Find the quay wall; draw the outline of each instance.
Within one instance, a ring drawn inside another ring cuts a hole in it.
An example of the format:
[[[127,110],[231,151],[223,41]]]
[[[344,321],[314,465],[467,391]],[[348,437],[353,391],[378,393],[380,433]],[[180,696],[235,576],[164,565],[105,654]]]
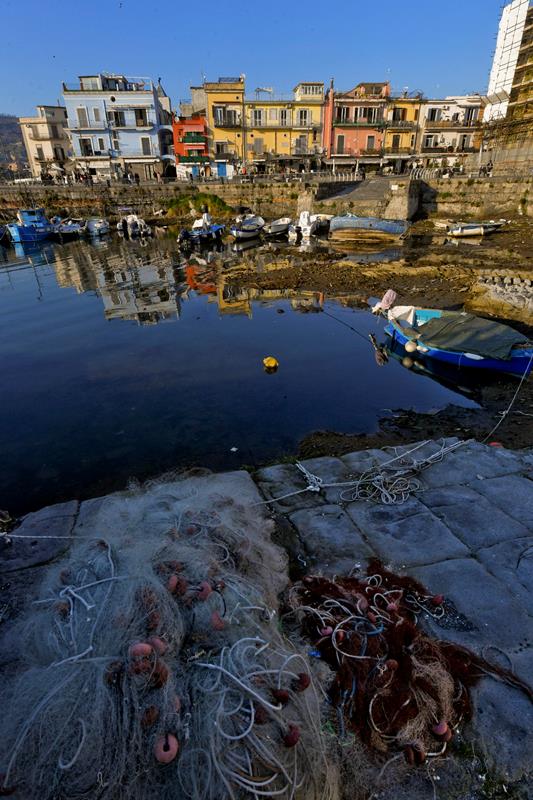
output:
[[[533,216],[533,177],[512,178],[501,176],[490,178],[444,178],[413,181],[400,176],[396,179],[370,179],[359,184],[344,182],[277,183],[263,180],[248,184],[215,181],[196,185],[177,183],[130,186],[11,186],[0,186],[0,221],[12,220],[18,208],[43,206],[48,214],[62,213],[74,216],[102,215],[112,219],[120,215],[120,206],[131,207],[148,219],[174,199],[198,192],[217,195],[232,207],[247,206],[269,219],[289,215],[294,217],[303,209],[333,214],[350,211],[357,214],[407,219],[433,217],[456,219]]]

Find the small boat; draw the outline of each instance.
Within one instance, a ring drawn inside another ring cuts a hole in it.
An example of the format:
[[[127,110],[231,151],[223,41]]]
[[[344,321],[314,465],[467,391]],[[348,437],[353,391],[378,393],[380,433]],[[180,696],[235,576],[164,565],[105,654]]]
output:
[[[263,231],[265,235],[273,237],[278,236],[283,236],[287,234],[290,226],[292,222],[291,218],[287,217],[282,217],[267,224]]]
[[[461,237],[477,237],[486,235],[494,232],[502,227],[506,224],[506,220],[502,220],[498,221],[491,221],[475,223],[458,223],[447,226],[447,235],[458,238]]]
[[[145,221],[145,220],[134,213],[130,213],[123,217],[117,224],[117,228],[118,232],[123,234],[127,238],[143,238],[151,235],[151,228]]]
[[[110,226],[108,222],[102,218],[92,217],[88,218],[85,224],[85,233],[90,236],[102,236],[108,234],[110,230]]]
[[[372,217],[362,217],[351,213],[333,217],[330,222],[329,234],[331,238],[339,240],[350,240],[395,239],[404,236],[409,227],[410,223],[404,220],[384,219]]]
[[[317,215],[311,215],[309,211],[302,211],[297,222],[289,227],[289,240],[292,242],[297,242],[300,240],[309,240],[311,236],[318,232],[319,222]]]
[[[464,312],[445,311],[407,306],[392,306],[387,313],[389,322],[385,328],[393,343],[403,344],[406,354],[419,354],[428,359],[434,359],[459,368],[480,369],[523,377],[529,374],[533,365],[533,342],[509,326]]]
[[[225,229],[224,225],[212,223],[206,226],[202,225],[202,220],[197,220],[190,230],[185,229],[181,231],[177,241],[183,243],[187,241],[206,242],[214,240],[220,240]],[[198,225],[195,223],[197,222],[201,223]]]
[[[26,209],[17,211],[17,222],[10,223],[6,226],[13,243],[24,243],[39,242],[51,238],[53,231],[53,227],[45,215],[43,207],[35,209]]]
[[[230,231],[231,234],[236,240],[251,239],[259,236],[265,225],[265,221],[262,217],[252,214],[246,214],[243,216],[237,218],[235,223],[231,226]]]
[[[83,219],[69,218],[62,219],[58,217],[56,218],[52,218],[51,222],[53,227],[52,237],[61,242],[79,237],[84,232],[85,226],[85,222]]]

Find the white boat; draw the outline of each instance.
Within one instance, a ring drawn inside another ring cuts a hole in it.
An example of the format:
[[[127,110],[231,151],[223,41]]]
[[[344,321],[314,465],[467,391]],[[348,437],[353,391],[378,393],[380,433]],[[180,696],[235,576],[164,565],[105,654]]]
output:
[[[85,226],[85,231],[88,235],[93,236],[101,236],[109,233],[110,229],[110,226],[106,219],[101,218],[93,217],[87,219]]]
[[[289,237],[290,241],[297,241],[300,237],[304,240],[309,240],[311,236],[318,232],[320,224],[320,215],[311,215],[309,211],[302,211],[296,224],[289,227]]]
[[[119,233],[127,234],[127,238],[145,237],[151,235],[151,229],[144,219],[133,213],[130,213],[122,218],[117,224],[117,229]]]
[[[491,220],[491,221],[476,223],[459,223],[448,226],[447,235],[458,238],[461,237],[470,237],[481,236],[492,233],[505,225],[507,221],[503,220],[495,221]]]
[[[241,217],[237,217],[236,222],[231,226],[230,231],[231,234],[236,240],[251,239],[259,236],[265,225],[265,221],[262,217],[252,214],[246,214]]]
[[[271,236],[279,236],[286,235],[292,222],[291,218],[287,217],[283,217],[273,221],[265,226],[264,231],[265,234]]]

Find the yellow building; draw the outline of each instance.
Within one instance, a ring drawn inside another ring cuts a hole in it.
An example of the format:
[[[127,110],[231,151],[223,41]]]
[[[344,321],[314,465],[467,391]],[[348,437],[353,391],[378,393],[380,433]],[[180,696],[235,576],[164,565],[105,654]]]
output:
[[[206,82],[203,87],[205,91],[208,132],[208,142],[209,154],[211,158],[232,161],[237,160],[242,162],[245,145],[244,76],[237,78],[221,78],[216,82]]]
[[[310,157],[321,153],[322,126],[323,120],[324,84],[319,82],[303,82],[294,87],[293,99],[246,99],[245,104],[246,128],[246,159],[247,163],[274,160],[297,160],[304,156]],[[266,92],[263,90],[257,90],[257,94]]]
[[[390,98],[386,112],[384,148],[386,155],[409,156],[417,151],[420,113],[421,106],[423,101],[419,98]]]
[[[71,145],[67,130],[68,123],[66,109],[60,106],[41,105],[37,107],[37,117],[24,117],[18,118],[25,146],[32,175],[36,177],[48,172],[49,168],[55,169],[63,167],[69,156]]]
[[[216,82],[204,82],[208,128],[208,144],[210,157],[216,161],[230,161],[243,164],[259,163],[279,159],[295,160],[321,153],[322,121],[324,94],[324,84],[320,82],[301,82],[293,89],[293,98],[272,100],[272,90],[257,89],[255,99],[245,99],[244,77],[239,78],[221,78]],[[270,95],[267,99],[259,98],[263,94]]]

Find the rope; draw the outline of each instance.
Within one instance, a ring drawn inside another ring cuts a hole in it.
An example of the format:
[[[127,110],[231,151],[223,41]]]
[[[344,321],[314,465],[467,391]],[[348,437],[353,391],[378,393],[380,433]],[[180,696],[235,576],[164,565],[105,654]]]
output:
[[[486,436],[482,441],[483,444],[490,438],[500,426],[509,414],[518,396],[524,382],[528,374],[533,361],[533,352],[532,352],[518,386],[506,410],[501,412],[501,418],[490,432]]]

